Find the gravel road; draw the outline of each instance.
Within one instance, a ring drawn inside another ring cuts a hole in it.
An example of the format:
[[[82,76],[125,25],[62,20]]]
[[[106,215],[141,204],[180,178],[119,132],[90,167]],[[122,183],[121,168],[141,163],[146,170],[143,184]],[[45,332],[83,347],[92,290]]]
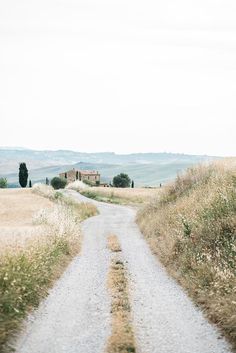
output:
[[[219,333],[215,327],[209,324],[202,314],[192,303],[182,290],[166,273],[162,266],[151,253],[149,248],[135,223],[135,211],[127,207],[106,204],[93,201],[97,206],[101,215],[86,220],[82,225],[84,236],[82,252],[72,263],[34,315],[29,318],[24,331],[19,338],[16,345],[16,352],[21,353],[103,353],[107,339],[110,334],[110,300],[106,288],[106,279],[111,257],[106,247],[106,238],[109,233],[117,234],[121,244],[124,258],[130,277],[130,296],[133,312],[134,329],[139,353],[221,353],[232,352],[224,339],[219,339]],[[66,192],[79,201],[84,201],[84,197],[73,191]]]

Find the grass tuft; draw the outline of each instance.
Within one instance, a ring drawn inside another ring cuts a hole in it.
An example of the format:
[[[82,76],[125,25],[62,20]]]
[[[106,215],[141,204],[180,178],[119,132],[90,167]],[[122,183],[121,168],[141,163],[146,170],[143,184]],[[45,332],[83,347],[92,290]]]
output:
[[[0,312],[1,316],[0,323],[0,347],[3,347],[9,337],[18,327],[20,322],[31,308],[37,307],[41,298],[47,294],[48,287],[61,271],[62,269],[69,261],[75,253],[79,251],[79,242],[63,237],[53,236],[42,244],[39,243],[32,248],[26,249],[14,255],[12,254],[4,256],[0,261]]]
[[[108,237],[107,246],[110,251],[115,252],[121,252],[121,247],[119,242],[117,236],[113,235],[109,235]]]

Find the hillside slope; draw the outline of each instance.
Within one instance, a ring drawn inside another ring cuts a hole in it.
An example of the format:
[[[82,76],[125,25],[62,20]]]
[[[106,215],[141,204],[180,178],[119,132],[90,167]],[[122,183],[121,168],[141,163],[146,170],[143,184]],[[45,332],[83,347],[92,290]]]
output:
[[[79,152],[67,150],[59,150],[55,151],[49,150],[34,150],[19,148],[12,148],[2,147],[0,150],[0,173],[14,173],[18,165],[18,163],[23,161],[27,163],[30,169],[35,169],[50,166],[57,166],[69,164],[70,165],[80,162],[96,164],[122,165],[131,164],[146,164],[185,163],[183,164],[197,163],[211,159],[216,157],[203,156],[172,153],[146,153],[124,154],[117,154],[113,152],[89,153]]]
[[[26,162],[30,174],[29,178],[34,182],[44,181],[46,177],[51,178],[63,171],[74,168],[99,170],[102,176],[102,181],[109,182],[117,174],[121,172],[127,173],[134,180],[136,186],[155,186],[161,183],[166,183],[175,178],[177,174],[185,170],[185,169],[198,163],[210,160],[216,157],[186,155],[182,154],[162,153],[141,153],[125,155],[121,155],[113,153],[84,153],[69,151],[38,151],[19,149],[0,149],[0,177],[6,177],[11,186],[18,186],[18,168],[19,162]]]
[[[178,173],[183,171],[194,164],[186,163],[167,163],[159,165],[160,164],[145,164],[119,165],[100,164],[84,163],[82,162],[71,165],[65,165],[44,167],[36,169],[29,170],[29,177],[33,182],[40,182],[45,180],[45,177],[51,178],[55,176],[64,171],[74,168],[76,168],[84,170],[89,169],[94,170],[98,170],[101,174],[102,181],[106,182],[110,182],[113,178],[113,177],[121,172],[127,173],[131,179],[135,180],[135,186],[156,186],[160,183],[166,183],[174,179]],[[2,176],[6,177],[9,183],[14,185],[18,185],[18,173],[14,173],[10,174],[2,174]]]
[[[190,169],[184,176],[177,178],[175,182],[165,189],[158,200],[147,205],[138,215],[138,222],[152,249],[169,271],[183,286],[194,300],[205,309],[208,316],[213,322],[217,323],[224,333],[236,347],[236,303],[235,299],[236,277],[236,266],[235,262],[236,250],[236,159]]]

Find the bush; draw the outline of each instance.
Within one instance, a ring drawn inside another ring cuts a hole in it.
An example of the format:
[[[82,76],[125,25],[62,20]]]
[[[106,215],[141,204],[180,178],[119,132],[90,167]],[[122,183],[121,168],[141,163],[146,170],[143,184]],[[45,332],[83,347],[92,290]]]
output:
[[[131,180],[127,174],[121,173],[120,174],[114,177],[113,180],[113,185],[114,187],[118,187],[125,188],[130,187],[131,181]]]
[[[5,178],[0,178],[0,188],[7,188],[7,179]]]
[[[86,191],[81,191],[81,194],[86,197],[96,200],[98,199],[98,197],[95,191],[85,190]]]
[[[56,190],[60,189],[64,189],[67,183],[67,180],[63,178],[58,177],[54,177],[51,181],[51,186]]]

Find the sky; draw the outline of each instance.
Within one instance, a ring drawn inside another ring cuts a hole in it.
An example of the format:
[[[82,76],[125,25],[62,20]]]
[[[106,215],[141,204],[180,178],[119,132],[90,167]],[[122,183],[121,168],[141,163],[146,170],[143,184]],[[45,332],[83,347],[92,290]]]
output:
[[[86,152],[113,151],[119,153],[144,152],[172,152],[226,156],[236,156],[236,0],[230,0],[47,0],[0,0],[0,146],[19,146],[37,149],[69,149]]]

